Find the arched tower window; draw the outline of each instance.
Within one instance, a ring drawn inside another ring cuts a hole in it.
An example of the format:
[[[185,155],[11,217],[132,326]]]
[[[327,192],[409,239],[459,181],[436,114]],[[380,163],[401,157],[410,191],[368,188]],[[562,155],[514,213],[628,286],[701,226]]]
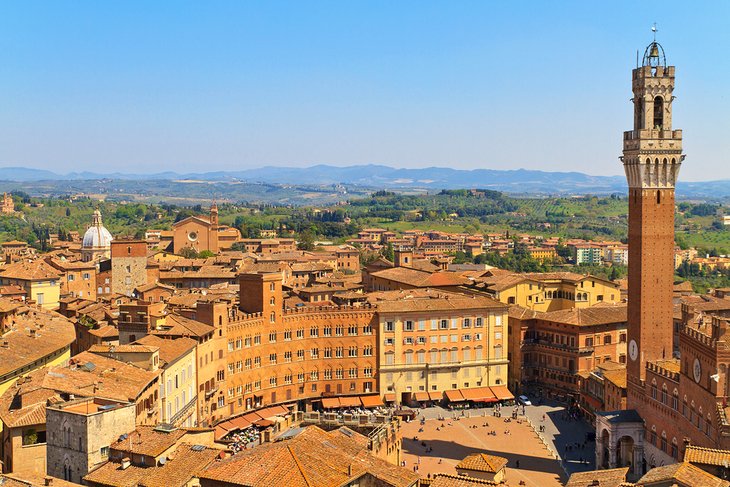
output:
[[[635,99],[634,107],[635,109],[635,129],[639,130],[644,128],[644,97],[639,97]]]
[[[657,96],[654,100],[654,121],[653,125],[655,129],[663,129],[664,112],[663,99],[661,96]]]
[[[656,196],[656,200],[657,204],[661,204],[661,191],[659,190],[657,190]]]

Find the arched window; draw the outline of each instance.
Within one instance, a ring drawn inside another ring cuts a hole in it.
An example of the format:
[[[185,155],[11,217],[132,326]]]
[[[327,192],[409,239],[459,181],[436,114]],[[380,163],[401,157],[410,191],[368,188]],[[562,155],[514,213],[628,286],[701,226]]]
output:
[[[673,409],[678,411],[679,409],[679,399],[678,390],[675,388],[673,392],[672,403],[672,407]]]
[[[640,129],[644,128],[644,101],[643,97],[639,97],[634,101],[635,107],[635,129]]]
[[[652,380],[651,389],[651,393],[652,399],[656,400],[658,391],[657,385],[655,380]]]
[[[663,129],[664,110],[663,103],[663,99],[661,96],[657,96],[654,100],[654,118],[653,129]]]

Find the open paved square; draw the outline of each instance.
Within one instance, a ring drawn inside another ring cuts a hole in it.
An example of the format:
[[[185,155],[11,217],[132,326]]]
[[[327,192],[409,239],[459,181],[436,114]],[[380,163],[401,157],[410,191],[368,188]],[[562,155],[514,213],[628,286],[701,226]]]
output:
[[[524,416],[519,416],[518,421],[505,422],[505,418],[510,416],[511,409],[505,408],[503,418],[495,417],[483,410],[474,410],[466,412],[473,417],[461,417],[457,420],[452,418],[453,412],[444,412],[447,420],[427,419],[422,426],[418,419],[402,425],[404,458],[407,467],[412,469],[416,464],[422,477],[436,473],[456,474],[455,466],[466,456],[473,453],[484,452],[506,458],[508,462],[506,477],[508,484],[518,486],[522,480],[524,485],[536,487],[561,486],[567,480],[559,462],[544,445]],[[429,410],[424,413],[425,418],[434,418],[434,410]],[[490,435],[491,430],[497,434]]]

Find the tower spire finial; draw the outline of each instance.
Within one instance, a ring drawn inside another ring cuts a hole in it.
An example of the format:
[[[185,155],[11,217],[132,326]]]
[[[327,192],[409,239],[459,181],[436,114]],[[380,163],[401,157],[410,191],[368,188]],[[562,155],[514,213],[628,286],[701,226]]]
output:
[[[651,29],[653,33],[653,41],[656,42],[656,34],[658,31],[657,25],[655,21]]]

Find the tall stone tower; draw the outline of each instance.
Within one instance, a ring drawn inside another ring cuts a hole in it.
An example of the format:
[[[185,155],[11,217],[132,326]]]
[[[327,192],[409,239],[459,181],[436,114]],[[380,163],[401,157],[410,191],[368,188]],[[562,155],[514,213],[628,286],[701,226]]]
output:
[[[641,411],[640,401],[647,362],[672,357],[672,300],[674,265],[674,228],[675,184],[682,160],[682,131],[672,129],[672,106],[676,67],[667,65],[663,47],[655,41],[646,48],[641,65],[632,71],[632,83],[634,110],[634,130],[624,132],[622,159],[629,187],[629,281],[628,318],[629,359],[627,366],[628,391],[628,407]]]

